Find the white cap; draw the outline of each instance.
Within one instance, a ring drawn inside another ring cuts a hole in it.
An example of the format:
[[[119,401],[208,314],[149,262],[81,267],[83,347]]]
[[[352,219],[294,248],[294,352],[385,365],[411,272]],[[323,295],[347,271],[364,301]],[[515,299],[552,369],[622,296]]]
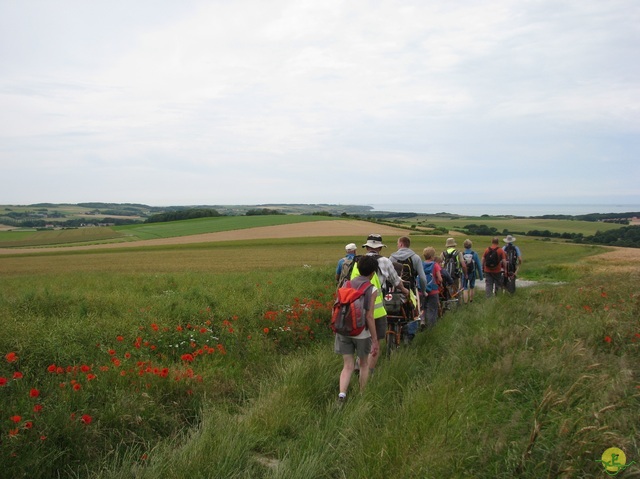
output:
[[[345,250],[348,251],[358,250],[357,249],[357,247],[355,243],[350,243],[345,246]]]

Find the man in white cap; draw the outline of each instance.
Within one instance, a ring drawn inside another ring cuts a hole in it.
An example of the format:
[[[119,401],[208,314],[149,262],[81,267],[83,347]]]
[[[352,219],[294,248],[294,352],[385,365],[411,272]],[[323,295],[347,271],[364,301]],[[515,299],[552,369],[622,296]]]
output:
[[[503,248],[506,254],[507,260],[507,268],[504,275],[505,287],[509,293],[514,293],[516,288],[516,279],[519,268],[522,263],[522,256],[519,248],[512,243],[516,241],[516,238],[509,234],[503,240],[506,244]]]
[[[336,280],[338,289],[346,280],[350,279],[351,270],[356,255],[357,247],[355,243],[350,243],[345,246],[346,255],[338,261],[336,271]]]

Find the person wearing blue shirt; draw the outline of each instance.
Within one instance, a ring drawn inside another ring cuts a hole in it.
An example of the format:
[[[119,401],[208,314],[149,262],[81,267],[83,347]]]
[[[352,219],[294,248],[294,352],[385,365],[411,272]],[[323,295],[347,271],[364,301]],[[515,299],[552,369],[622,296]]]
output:
[[[463,298],[465,303],[473,302],[474,297],[475,283],[476,279],[482,280],[484,279],[481,262],[477,253],[472,249],[472,242],[470,239],[466,239],[463,244],[465,249],[462,255],[467,268],[468,274],[462,278]]]
[[[518,271],[522,262],[522,256],[519,248],[512,243],[516,241],[516,238],[511,235],[507,235],[503,240],[506,244],[503,248],[507,257],[507,270],[504,275],[505,287],[509,293],[514,293],[516,288],[516,279]]]
[[[346,260],[348,260],[348,264],[352,263],[355,257],[357,251],[357,247],[355,243],[350,243],[345,246],[346,255],[338,261],[336,271],[335,279],[337,284],[340,280],[342,269]]]

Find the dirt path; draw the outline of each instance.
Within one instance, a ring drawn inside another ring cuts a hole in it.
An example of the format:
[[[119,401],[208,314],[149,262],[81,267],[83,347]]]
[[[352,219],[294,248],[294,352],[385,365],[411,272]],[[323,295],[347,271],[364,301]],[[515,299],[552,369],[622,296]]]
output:
[[[120,243],[101,244],[81,246],[68,246],[33,248],[0,248],[0,255],[70,251],[111,249],[133,247],[189,244],[241,240],[283,238],[335,236],[352,236],[355,243],[364,243],[368,234],[373,233],[381,234],[388,246],[394,247],[397,237],[410,232],[409,230],[386,226],[377,225],[364,221],[341,220],[321,221],[262,227],[195,235]]]

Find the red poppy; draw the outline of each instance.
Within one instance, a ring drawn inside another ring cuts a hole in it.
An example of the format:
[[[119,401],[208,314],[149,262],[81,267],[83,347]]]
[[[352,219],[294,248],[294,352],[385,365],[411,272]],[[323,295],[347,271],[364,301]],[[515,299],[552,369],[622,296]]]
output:
[[[54,364],[52,364],[47,367],[47,371],[51,373],[55,373],[57,368],[58,367]]]
[[[9,436],[14,437],[12,436],[17,436],[19,432],[18,428],[9,430]]]
[[[82,387],[80,383],[76,383],[74,384],[73,385],[73,389],[76,391],[80,390]]]
[[[194,360],[194,356],[191,354],[190,354],[186,353],[188,354],[183,354],[181,357],[182,360],[187,362],[191,362]]]
[[[23,378],[23,374],[21,372],[17,371],[13,373],[13,379],[19,379]]]
[[[612,342],[612,338],[610,336],[606,336],[605,335],[604,340],[606,343],[610,343]]]
[[[36,389],[31,389],[29,395],[34,398],[39,396],[40,395],[40,391]]]
[[[269,333],[270,329],[267,327],[266,326],[263,330],[264,333],[267,334]]]
[[[87,425],[91,423],[92,422],[92,418],[90,415],[84,414],[86,415],[82,415],[80,419],[81,422]]]
[[[7,384],[8,380],[4,377],[0,377],[0,386],[5,386]]]
[[[123,341],[124,339],[124,337],[120,335],[116,337],[117,341]]]
[[[22,419],[22,417],[18,415],[14,415],[9,418],[12,422],[17,423],[19,423]]]
[[[40,404],[35,404],[33,408],[33,411],[36,412],[41,412],[43,408],[44,407]]]
[[[87,376],[86,376],[88,381],[90,381],[96,379],[97,376],[94,374],[87,374]]]
[[[6,360],[11,363],[11,362],[15,362],[18,358],[15,352],[10,352],[5,355]]]
[[[29,421],[27,421],[26,423],[25,421],[24,427],[27,429],[32,429],[33,425],[33,422]]]
[[[87,365],[82,365],[80,369],[82,372],[87,373],[87,372],[91,371],[91,367]]]

